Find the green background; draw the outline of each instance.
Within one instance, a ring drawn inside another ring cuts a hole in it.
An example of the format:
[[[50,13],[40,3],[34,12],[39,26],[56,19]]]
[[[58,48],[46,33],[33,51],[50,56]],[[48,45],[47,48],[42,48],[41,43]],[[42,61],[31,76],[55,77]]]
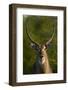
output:
[[[35,61],[36,54],[34,49],[31,48],[30,44],[31,42],[28,37],[26,33],[26,28],[31,38],[36,42],[40,44],[46,43],[47,39],[48,41],[49,39],[52,35],[55,29],[55,32],[54,37],[52,41],[48,47],[48,50],[47,51],[50,64],[54,73],[57,73],[57,17],[53,16],[54,17],[50,16],[35,16],[27,15],[23,15],[23,74],[31,74],[32,72],[32,68]]]

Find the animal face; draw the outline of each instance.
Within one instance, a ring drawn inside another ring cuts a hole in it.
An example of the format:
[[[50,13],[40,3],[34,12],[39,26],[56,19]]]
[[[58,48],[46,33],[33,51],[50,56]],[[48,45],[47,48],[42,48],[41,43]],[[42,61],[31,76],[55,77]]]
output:
[[[41,60],[44,56],[44,52],[47,50],[47,46],[45,45],[38,46],[38,45],[31,43],[31,47],[38,53],[38,55],[40,58]]]
[[[46,45],[42,45],[41,47],[39,57],[40,55],[40,61],[39,59],[40,64],[44,64],[45,60],[45,53],[47,49],[47,46]]]

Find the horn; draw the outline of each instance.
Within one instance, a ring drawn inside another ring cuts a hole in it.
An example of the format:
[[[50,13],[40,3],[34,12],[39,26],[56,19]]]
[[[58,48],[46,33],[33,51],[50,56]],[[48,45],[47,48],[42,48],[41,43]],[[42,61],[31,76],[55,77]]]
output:
[[[36,45],[39,46],[39,44],[32,39],[28,33],[27,26],[26,27],[26,33],[30,41]]]
[[[54,31],[51,37],[46,43],[47,46],[53,39],[55,32],[55,28]]]

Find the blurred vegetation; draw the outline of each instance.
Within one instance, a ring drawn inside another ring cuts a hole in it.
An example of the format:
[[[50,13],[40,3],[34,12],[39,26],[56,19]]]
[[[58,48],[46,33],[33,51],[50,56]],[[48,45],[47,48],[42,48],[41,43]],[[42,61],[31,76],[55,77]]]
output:
[[[35,61],[35,57],[36,55],[34,50],[30,47],[30,43],[31,43],[26,33],[26,27],[27,29],[29,34],[32,39],[38,43],[41,44],[45,43],[48,39],[49,41],[49,39],[52,35],[54,30],[55,30],[55,34],[53,39],[49,46],[47,51],[50,64],[52,68],[54,73],[57,73],[57,17],[53,16],[54,17],[50,16],[35,16],[27,15],[23,15],[23,74],[31,74],[32,72],[32,68]]]

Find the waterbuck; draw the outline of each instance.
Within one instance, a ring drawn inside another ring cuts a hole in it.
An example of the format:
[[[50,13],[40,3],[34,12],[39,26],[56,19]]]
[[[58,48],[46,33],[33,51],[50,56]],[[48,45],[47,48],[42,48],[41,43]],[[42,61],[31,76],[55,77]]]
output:
[[[55,33],[55,29],[50,39],[44,44],[40,45],[36,42],[33,40],[32,39],[26,29],[26,32],[30,41],[31,41],[31,46],[36,52],[36,59],[32,69],[32,73],[35,74],[48,73],[53,73],[51,66],[50,66],[47,52],[48,46],[51,42],[53,39]]]

